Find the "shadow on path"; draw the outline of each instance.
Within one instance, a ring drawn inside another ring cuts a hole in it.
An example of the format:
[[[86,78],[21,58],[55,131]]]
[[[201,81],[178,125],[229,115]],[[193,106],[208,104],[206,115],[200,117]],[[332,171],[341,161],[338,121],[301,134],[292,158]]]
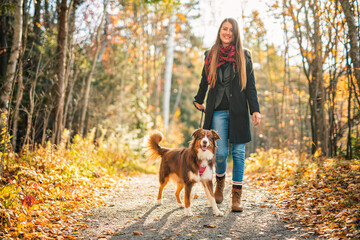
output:
[[[286,224],[275,215],[276,207],[272,202],[270,193],[259,189],[247,183],[244,192],[243,202],[245,208],[242,213],[234,213],[230,211],[231,195],[231,186],[227,183],[225,191],[225,202],[218,205],[220,210],[224,212],[224,217],[216,217],[208,206],[208,201],[200,184],[195,186],[194,191],[199,197],[192,200],[191,206],[194,216],[190,217],[184,216],[184,208],[178,208],[173,191],[170,186],[165,189],[163,203],[162,205],[155,205],[155,198],[158,186],[157,175],[145,175],[137,178],[126,188],[121,196],[113,199],[109,206],[101,207],[91,210],[87,216],[88,229],[82,231],[79,237],[85,239],[99,239],[99,235],[110,240],[125,239],[246,239],[315,239],[314,235],[308,235],[303,228],[286,229]],[[104,229],[110,229],[116,233],[110,235],[104,235]]]

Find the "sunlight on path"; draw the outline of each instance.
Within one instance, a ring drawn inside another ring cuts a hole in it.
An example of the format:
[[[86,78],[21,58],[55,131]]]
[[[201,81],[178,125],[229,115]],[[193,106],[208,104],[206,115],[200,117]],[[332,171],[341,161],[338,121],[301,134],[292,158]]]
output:
[[[127,180],[119,197],[111,198],[107,206],[93,209],[84,218],[89,227],[80,233],[79,237],[85,239],[129,239],[233,239],[241,238],[255,239],[299,239],[304,237],[313,238],[299,227],[288,229],[285,223],[278,219],[274,203],[269,192],[254,187],[250,183],[246,183],[243,201],[245,208],[243,213],[234,213],[230,212],[231,202],[229,179],[226,186],[224,203],[218,205],[220,210],[224,212],[225,217],[214,217],[201,185],[197,184],[194,188],[193,194],[199,195],[197,199],[192,198],[192,210],[195,216],[191,217],[185,217],[183,208],[178,208],[174,197],[175,187],[171,183],[166,187],[164,193],[163,205],[159,206],[155,205],[158,186],[157,175],[144,175]]]

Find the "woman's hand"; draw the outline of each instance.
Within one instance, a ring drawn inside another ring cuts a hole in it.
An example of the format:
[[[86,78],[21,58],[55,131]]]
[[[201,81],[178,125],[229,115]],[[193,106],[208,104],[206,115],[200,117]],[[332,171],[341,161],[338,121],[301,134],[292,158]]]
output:
[[[256,126],[261,122],[261,114],[258,112],[254,112],[252,116],[252,120],[255,127]]]
[[[193,103],[195,104],[197,109],[200,111],[205,111],[205,105],[204,104],[200,104],[195,102]]]

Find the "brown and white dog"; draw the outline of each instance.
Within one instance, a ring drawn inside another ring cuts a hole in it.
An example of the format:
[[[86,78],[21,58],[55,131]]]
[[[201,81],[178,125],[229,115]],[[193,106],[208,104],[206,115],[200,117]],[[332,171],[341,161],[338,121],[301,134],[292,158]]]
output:
[[[157,201],[160,205],[162,202],[162,193],[164,188],[171,179],[175,181],[177,185],[177,189],[175,195],[177,201],[180,207],[184,206],[180,199],[180,193],[184,187],[185,189],[184,199],[185,205],[185,215],[189,216],[193,215],[190,206],[191,190],[195,183],[201,182],[204,188],[207,197],[215,215],[218,216],[223,216],[223,213],[219,211],[214,198],[212,181],[213,173],[213,168],[215,163],[216,147],[216,140],[220,139],[217,133],[213,130],[198,129],[191,134],[193,138],[188,148],[176,149],[169,149],[161,147],[159,145],[163,138],[163,134],[156,130],[145,139],[145,152],[148,159],[154,160],[159,157],[161,157],[161,162],[159,172],[159,180],[160,184]]]

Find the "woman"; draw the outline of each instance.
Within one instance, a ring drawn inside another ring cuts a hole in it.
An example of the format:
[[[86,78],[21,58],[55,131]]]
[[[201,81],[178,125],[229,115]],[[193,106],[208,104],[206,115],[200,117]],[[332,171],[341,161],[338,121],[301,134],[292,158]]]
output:
[[[233,168],[232,207],[232,211],[236,212],[240,212],[244,209],[241,203],[242,185],[245,166],[245,144],[251,140],[249,117],[249,108],[254,126],[258,125],[261,120],[254,75],[250,51],[244,49],[241,42],[238,24],[235,19],[227,18],[221,23],[218,33],[216,41],[209,52],[205,52],[205,62],[199,89],[194,101],[196,108],[205,112],[204,129],[213,129],[217,131],[221,139],[217,141],[218,148],[216,155],[216,181],[215,198],[217,203],[223,202],[223,192],[225,184],[225,178],[227,159],[229,151],[229,141],[231,144],[231,151],[233,159]],[[206,110],[203,104],[208,87],[209,90],[206,102]]]

